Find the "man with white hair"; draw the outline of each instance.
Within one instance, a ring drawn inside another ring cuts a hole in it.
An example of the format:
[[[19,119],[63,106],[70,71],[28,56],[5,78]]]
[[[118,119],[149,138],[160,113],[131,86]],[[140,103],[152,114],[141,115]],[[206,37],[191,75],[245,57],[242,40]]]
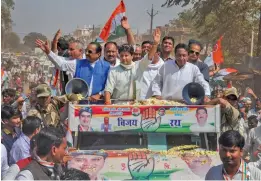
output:
[[[54,52],[52,52],[48,43],[49,42],[44,42],[41,40],[37,39],[36,42],[37,46],[43,50],[46,54],[51,62],[56,66],[56,68],[62,71],[66,71],[67,76],[68,75],[70,81],[74,76],[76,68],[76,60],[84,59],[85,58],[84,51],[84,45],[78,40],[73,40],[69,42],[68,52],[69,56],[69,58],[64,57],[56,55]]]

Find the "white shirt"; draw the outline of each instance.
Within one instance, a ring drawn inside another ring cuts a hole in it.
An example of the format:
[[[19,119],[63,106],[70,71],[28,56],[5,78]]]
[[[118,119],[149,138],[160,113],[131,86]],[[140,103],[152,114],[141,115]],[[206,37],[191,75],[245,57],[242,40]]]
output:
[[[259,153],[256,155],[253,154],[259,149],[261,149],[261,126],[257,126],[259,127],[253,128],[251,129],[248,135],[248,137],[245,144],[244,149],[245,152],[249,152],[250,156],[250,162],[254,162],[252,163],[257,167],[261,169],[261,153]]]
[[[116,62],[114,66],[112,65],[109,66],[114,67],[115,67],[119,65],[120,65],[120,59],[116,58]]]
[[[166,100],[181,100],[183,99],[182,95],[182,91],[185,86],[189,83],[194,82],[201,84],[205,91],[205,95],[210,95],[210,88],[208,82],[206,82],[203,75],[200,71],[198,67],[188,62],[181,68],[179,68],[175,61],[176,60],[168,60],[159,70],[158,74],[153,82],[152,87],[153,95],[157,96],[155,95],[161,96]]]
[[[2,180],[15,180],[16,177],[20,171],[20,169],[18,165],[16,164],[12,164],[9,168],[4,176],[2,176]]]
[[[4,145],[2,143],[1,146],[1,178],[3,178],[7,172],[9,168],[8,162],[7,151]]]
[[[199,124],[194,124],[190,126],[190,131],[193,132],[199,132],[197,133],[206,132],[215,132],[215,127],[211,125],[206,123],[204,126],[200,126]]]
[[[120,61],[117,57],[116,60],[115,65],[110,64],[110,66],[111,68],[116,67],[119,65],[120,65]],[[106,61],[105,58],[103,56],[103,60]],[[110,62],[107,61],[109,64]]]
[[[19,172],[16,177],[15,180],[34,180],[34,178],[32,174],[29,170],[23,170]]]
[[[62,71],[66,71],[67,76],[68,75],[70,81],[73,77],[74,77],[76,69],[76,60],[78,59],[71,59],[66,57],[62,57],[57,55],[53,52],[51,51],[48,55],[49,60],[54,64],[56,68]],[[86,59],[85,54],[83,54],[83,58],[81,59]]]
[[[144,71],[140,84],[140,100],[147,99],[153,96],[152,87],[152,83],[156,76],[158,72],[158,71],[164,63],[164,61],[160,58],[159,62],[156,64],[152,64],[148,65],[147,69]]]

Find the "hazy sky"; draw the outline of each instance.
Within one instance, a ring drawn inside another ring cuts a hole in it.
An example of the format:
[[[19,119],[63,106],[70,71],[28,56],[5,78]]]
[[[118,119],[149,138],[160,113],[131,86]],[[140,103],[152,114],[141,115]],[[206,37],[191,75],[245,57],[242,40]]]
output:
[[[38,32],[43,34],[51,39],[57,30],[57,29],[61,28],[62,32],[66,34],[71,33],[78,27],[76,26],[83,27],[86,25],[104,25],[107,20],[114,9],[121,0],[14,0],[15,4],[15,8],[12,13],[12,18],[14,22],[13,31],[15,32],[22,38],[27,34],[31,32]],[[126,14],[134,31],[145,32],[150,26],[150,18],[146,11],[151,9],[152,4],[154,4],[154,9],[159,11],[159,14],[154,17],[154,27],[158,25],[164,25],[177,16],[179,12],[183,12],[184,8],[174,6],[170,8],[161,8],[161,6],[166,0],[125,0],[126,10]]]

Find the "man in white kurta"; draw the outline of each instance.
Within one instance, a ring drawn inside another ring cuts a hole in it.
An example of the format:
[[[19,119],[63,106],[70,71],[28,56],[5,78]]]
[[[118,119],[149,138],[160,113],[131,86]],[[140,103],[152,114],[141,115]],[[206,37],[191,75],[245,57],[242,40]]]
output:
[[[164,63],[164,62],[160,56],[160,48],[158,47],[157,51],[154,55],[153,60],[152,58],[152,63],[148,65],[148,66],[144,72],[141,78],[140,83],[140,96],[137,98],[141,100],[148,99],[153,95],[152,88],[152,84],[154,80],[157,75],[158,71]]]
[[[187,63],[188,57],[188,49],[187,45],[183,44],[178,44],[175,48],[175,56],[176,60],[169,60],[160,68],[158,73],[154,81],[152,86],[153,96],[167,100],[183,100],[182,93],[183,88],[189,83],[194,82],[199,83],[204,88],[206,96],[210,96],[210,88],[208,82],[206,82],[198,67],[188,62]]]
[[[69,80],[71,80],[74,76],[76,68],[76,61],[81,59],[85,59],[84,48],[83,50],[83,45],[80,41],[76,40],[69,43],[68,52],[68,53],[70,57],[69,58],[65,57],[59,56],[55,53],[51,51],[49,45],[38,39],[37,38],[36,43],[38,46],[40,48],[46,53],[49,59],[55,66],[55,68],[56,68],[62,71],[65,71],[68,76]]]

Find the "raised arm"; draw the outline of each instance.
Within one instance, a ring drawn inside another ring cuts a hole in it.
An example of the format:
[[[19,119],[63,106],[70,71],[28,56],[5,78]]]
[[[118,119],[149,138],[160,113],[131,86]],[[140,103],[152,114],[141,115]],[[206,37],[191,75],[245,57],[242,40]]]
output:
[[[58,52],[57,47],[58,41],[61,36],[61,30],[59,29],[56,33],[53,39],[52,43],[52,47],[51,48],[52,52],[57,53]]]
[[[154,31],[153,35],[153,39],[154,41],[152,47],[149,52],[148,55],[148,59],[151,60],[152,60],[154,56],[157,51],[158,45],[160,44],[161,36],[161,32],[159,28],[158,28]]]
[[[127,17],[124,16],[121,21],[121,25],[124,29],[127,35],[127,40],[128,44],[133,45],[135,45],[135,42],[134,37],[129,24],[128,21]]]
[[[157,48],[160,42],[161,37],[161,33],[160,29],[157,28],[154,32],[153,34],[153,38],[154,40],[153,45],[148,54],[145,55],[141,60],[137,62],[138,66],[137,67],[137,76],[135,77],[139,77],[138,76],[143,74],[143,73],[147,68],[149,64],[154,63],[150,61],[152,60],[154,56],[157,51]]]
[[[65,57],[62,57],[57,55],[53,52],[51,51],[49,43],[47,41],[45,42],[39,39],[37,39],[35,43],[48,57],[50,61],[54,64],[57,69],[64,71],[70,71],[71,68],[76,66],[76,61],[70,60],[72,61],[67,61]]]

